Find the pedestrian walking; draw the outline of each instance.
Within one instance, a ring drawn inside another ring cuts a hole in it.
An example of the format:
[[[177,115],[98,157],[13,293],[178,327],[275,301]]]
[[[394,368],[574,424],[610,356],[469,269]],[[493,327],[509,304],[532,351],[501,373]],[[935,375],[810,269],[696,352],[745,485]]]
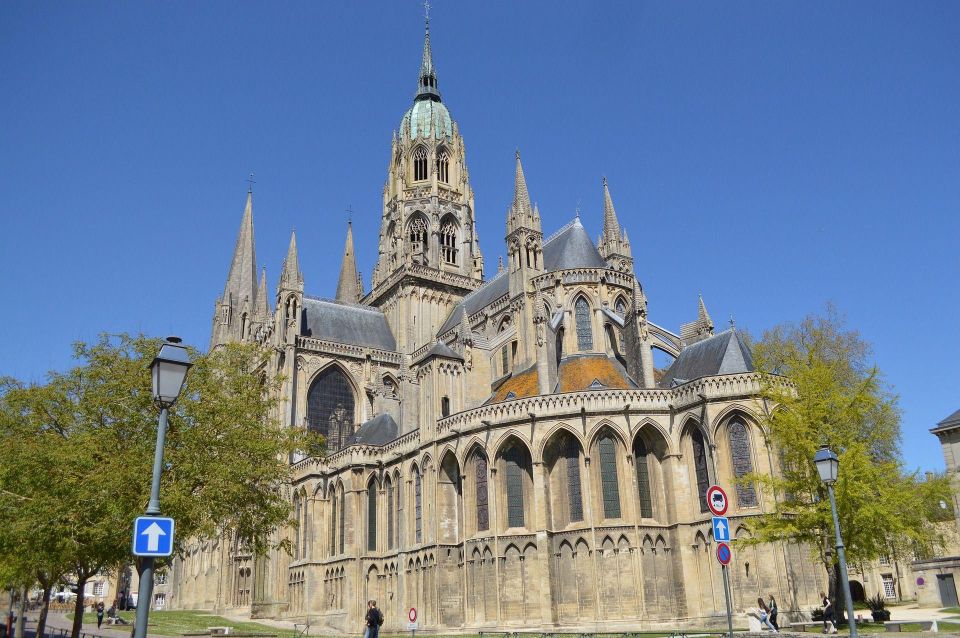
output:
[[[773,594],[770,594],[768,603],[770,624],[779,632],[779,626],[777,621],[778,613],[778,606]]]
[[[384,619],[382,612],[377,608],[375,600],[368,600],[368,610],[365,617],[365,621],[366,625],[364,633],[364,638],[378,638],[380,625],[382,626]]]
[[[757,600],[759,618],[762,625],[775,633],[779,633],[777,629],[770,623],[770,611],[761,596],[760,596]]]
[[[104,603],[101,601],[97,603],[96,608],[97,625],[98,629],[101,627],[103,621],[105,608]]]
[[[823,633],[828,634],[836,634],[837,630],[835,625],[836,621],[835,610],[828,596],[824,592],[820,592],[823,611],[823,618],[824,628]]]

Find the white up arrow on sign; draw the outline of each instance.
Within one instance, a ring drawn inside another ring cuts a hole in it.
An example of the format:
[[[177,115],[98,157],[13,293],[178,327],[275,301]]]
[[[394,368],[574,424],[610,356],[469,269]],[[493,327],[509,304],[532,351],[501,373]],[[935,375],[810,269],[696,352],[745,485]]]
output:
[[[147,551],[151,552],[155,552],[159,550],[160,537],[168,535],[156,522],[152,522],[146,529],[141,532],[141,535],[147,536],[148,545],[147,546]]]
[[[727,537],[726,530],[726,526],[722,520],[717,522],[717,529],[719,536],[723,537]],[[151,538],[151,543],[153,542]]]

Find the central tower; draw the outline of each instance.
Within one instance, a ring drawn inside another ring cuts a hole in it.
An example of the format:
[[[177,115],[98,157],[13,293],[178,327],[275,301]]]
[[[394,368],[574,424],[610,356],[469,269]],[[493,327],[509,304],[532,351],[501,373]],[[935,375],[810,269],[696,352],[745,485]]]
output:
[[[399,351],[408,354],[433,341],[436,331],[459,300],[483,282],[483,265],[475,225],[473,192],[469,182],[463,139],[446,106],[442,103],[432,56],[429,27],[427,19],[422,60],[414,102],[402,118],[399,131],[393,134],[390,164],[383,192],[383,209],[379,240],[379,253],[372,279],[372,289],[363,302],[383,309],[396,337]]]

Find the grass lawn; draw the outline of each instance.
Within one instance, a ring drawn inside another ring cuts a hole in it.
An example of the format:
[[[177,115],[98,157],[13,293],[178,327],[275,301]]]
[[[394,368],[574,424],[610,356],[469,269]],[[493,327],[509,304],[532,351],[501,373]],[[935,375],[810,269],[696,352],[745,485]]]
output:
[[[238,622],[229,620],[220,616],[198,611],[150,611],[148,633],[167,636],[178,636],[188,633],[204,632],[209,627],[223,626],[231,627],[234,632],[275,634],[280,638],[293,638],[295,633],[291,630],[285,630],[255,622]],[[108,626],[105,617],[103,628],[129,629],[135,619],[135,611],[121,611],[117,614],[131,625]],[[85,613],[83,619],[84,627],[96,626],[96,613]]]

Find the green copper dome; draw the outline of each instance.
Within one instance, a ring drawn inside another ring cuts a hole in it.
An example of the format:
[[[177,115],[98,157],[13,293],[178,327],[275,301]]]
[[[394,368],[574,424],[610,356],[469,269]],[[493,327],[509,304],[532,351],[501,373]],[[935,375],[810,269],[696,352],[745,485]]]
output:
[[[404,115],[401,124],[401,132],[408,132],[410,139],[423,138],[441,138],[452,139],[453,129],[452,119],[448,110],[442,102],[430,100],[417,100]]]

